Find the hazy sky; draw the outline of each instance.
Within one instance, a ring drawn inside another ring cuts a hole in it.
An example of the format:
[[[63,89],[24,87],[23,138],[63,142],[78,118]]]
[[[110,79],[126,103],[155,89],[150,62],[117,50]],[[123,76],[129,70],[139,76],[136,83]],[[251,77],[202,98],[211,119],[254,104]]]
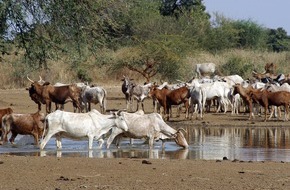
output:
[[[269,0],[204,0],[203,2],[206,7],[206,11],[212,15],[213,12],[217,12],[225,16],[226,18],[230,18],[235,20],[240,19],[246,20],[250,19],[267,28],[278,29],[276,28],[281,27],[286,30],[288,35],[290,35],[290,0],[275,0],[277,1]]]

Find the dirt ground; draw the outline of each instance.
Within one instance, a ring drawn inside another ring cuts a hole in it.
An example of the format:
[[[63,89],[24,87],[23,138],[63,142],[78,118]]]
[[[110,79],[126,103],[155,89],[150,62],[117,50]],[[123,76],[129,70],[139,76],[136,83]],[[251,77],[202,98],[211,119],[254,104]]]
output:
[[[238,190],[247,189],[290,189],[290,163],[276,162],[250,162],[233,160],[200,160],[139,159],[135,158],[105,159],[77,157],[63,157],[59,158],[50,156],[44,157],[0,155],[0,168],[1,172],[0,179],[0,189],[53,189],[57,190],[62,189],[199,189],[234,189]],[[290,127],[290,122],[284,122],[280,120],[272,120],[268,122],[263,122],[263,117],[258,117],[253,121],[248,121],[248,115],[243,114],[232,116],[229,112],[225,114],[221,113],[206,113],[204,120],[184,120],[184,113],[178,118],[175,117],[175,109],[173,109],[173,117],[168,124],[173,127],[191,126],[195,125],[216,127],[247,126]],[[37,106],[29,97],[28,92],[24,89],[12,89],[10,90],[0,90],[0,108],[11,107],[15,113],[33,113],[37,111]],[[108,99],[107,110],[114,110],[123,109],[126,107],[124,98],[121,92],[120,86],[104,86],[108,93]],[[145,113],[153,112],[152,100],[146,98],[145,103]],[[65,110],[72,111],[72,106],[69,104],[65,106]],[[93,105],[93,108],[99,109],[98,105]],[[45,107],[41,106],[44,112]]]

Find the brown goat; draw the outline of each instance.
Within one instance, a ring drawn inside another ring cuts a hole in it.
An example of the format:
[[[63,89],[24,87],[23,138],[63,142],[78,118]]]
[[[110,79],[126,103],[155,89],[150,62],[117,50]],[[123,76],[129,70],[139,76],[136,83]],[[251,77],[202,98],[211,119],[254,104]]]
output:
[[[290,100],[290,92],[282,91],[274,92],[270,92],[266,90],[260,91],[255,91],[251,90],[250,95],[250,96],[252,99],[254,101],[258,103],[265,108],[265,117],[264,121],[267,121],[267,114],[268,106],[272,105],[275,106],[279,107],[280,106],[284,106],[284,115],[285,113],[284,121],[288,121],[288,116]]]

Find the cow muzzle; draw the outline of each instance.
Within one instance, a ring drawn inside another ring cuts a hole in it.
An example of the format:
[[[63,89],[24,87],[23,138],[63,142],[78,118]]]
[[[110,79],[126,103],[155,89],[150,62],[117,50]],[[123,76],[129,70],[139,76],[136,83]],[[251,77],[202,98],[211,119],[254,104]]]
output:
[[[186,139],[181,131],[182,130],[186,131],[183,129],[178,129],[177,134],[176,132],[175,137],[174,139],[176,143],[177,144],[182,147],[184,148],[188,148],[189,145],[188,144],[186,140]]]

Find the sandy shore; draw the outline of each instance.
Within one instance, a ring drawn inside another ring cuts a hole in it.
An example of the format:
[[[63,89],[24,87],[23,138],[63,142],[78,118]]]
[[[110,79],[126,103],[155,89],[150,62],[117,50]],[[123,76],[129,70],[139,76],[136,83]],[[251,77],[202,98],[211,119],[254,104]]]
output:
[[[223,160],[203,161],[205,160],[176,160],[129,159],[117,159],[75,158],[37,157],[13,156],[1,155],[0,160],[1,178],[0,189],[17,189],[21,190],[28,189],[107,189],[202,189],[234,189],[238,190],[251,189],[290,189],[290,163],[276,162],[250,162]]]

